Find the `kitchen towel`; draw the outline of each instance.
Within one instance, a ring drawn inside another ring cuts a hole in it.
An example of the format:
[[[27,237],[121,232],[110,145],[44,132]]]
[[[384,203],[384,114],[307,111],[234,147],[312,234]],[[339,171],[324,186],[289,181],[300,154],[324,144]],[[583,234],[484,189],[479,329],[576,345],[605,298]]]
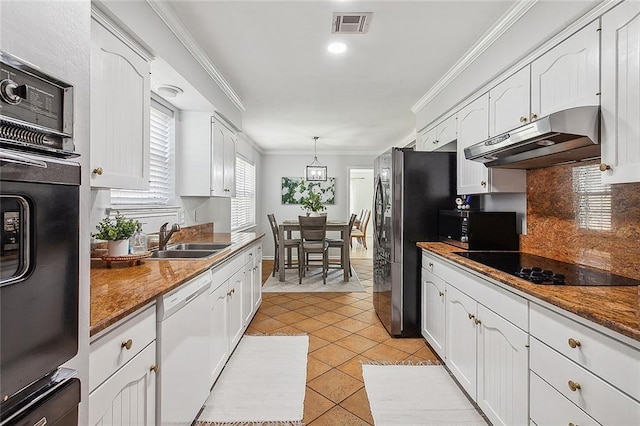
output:
[[[306,385],[306,371],[309,336],[250,336],[244,335],[214,386],[196,423],[200,426],[209,425],[302,425],[303,407]]]
[[[352,275],[347,283],[343,281],[343,269],[330,269],[327,277],[326,284],[323,284],[321,269],[310,269],[302,280],[302,284],[299,284],[298,271],[293,269],[285,271],[285,282],[280,282],[277,272],[275,277],[270,276],[261,289],[263,293],[285,292],[365,292],[363,286],[354,270],[352,268]]]
[[[363,376],[373,418],[376,426],[423,425],[486,425],[487,423],[469,401],[442,365],[378,365],[362,364]]]

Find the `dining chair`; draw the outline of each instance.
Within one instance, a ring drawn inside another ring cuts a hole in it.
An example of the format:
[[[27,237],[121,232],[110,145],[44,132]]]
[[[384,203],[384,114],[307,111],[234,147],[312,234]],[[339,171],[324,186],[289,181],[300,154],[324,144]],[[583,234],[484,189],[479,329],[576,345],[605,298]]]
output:
[[[352,229],[357,229],[360,225],[361,223],[366,209],[362,208],[359,213],[352,227]]]
[[[328,243],[326,239],[326,223],[327,217],[323,216],[315,217],[299,216],[300,242],[300,254],[298,258],[299,270],[299,284],[302,284],[302,278],[306,275],[306,271],[310,266],[310,259],[308,255],[314,253],[318,253],[322,254],[322,264],[323,284],[326,284],[326,280],[328,268]]]
[[[366,210],[359,228],[352,230],[351,234],[351,238],[356,238],[356,242],[361,243],[367,250],[366,238],[366,234],[367,228],[369,221],[371,212],[370,210]]]
[[[279,269],[279,247],[280,243],[279,239],[278,224],[273,213],[267,215],[272,232],[273,236],[275,249],[274,262],[272,276],[274,276]],[[285,250],[288,248],[296,248],[298,251],[298,258],[300,255],[300,239],[285,239],[283,243]],[[299,267],[298,263],[293,264],[290,257],[286,258],[285,269],[291,269],[295,268],[298,269]],[[285,257],[287,252],[285,251]]]
[[[327,243],[328,241],[329,248],[339,248],[341,253],[340,260],[340,269],[345,268],[344,262],[345,258],[345,253],[343,253],[344,243],[344,238],[327,238]],[[351,241],[351,232],[353,231],[354,223],[357,218],[357,214],[352,214],[349,221],[349,228],[350,232],[349,235],[344,237]],[[349,261],[349,265],[345,266],[349,268],[349,275],[352,276],[351,265]]]

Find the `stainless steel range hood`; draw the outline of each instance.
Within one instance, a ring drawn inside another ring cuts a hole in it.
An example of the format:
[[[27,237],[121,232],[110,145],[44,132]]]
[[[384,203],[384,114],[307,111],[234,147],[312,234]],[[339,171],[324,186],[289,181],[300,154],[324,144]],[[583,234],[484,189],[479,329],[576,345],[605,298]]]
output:
[[[544,167],[567,162],[577,161],[600,156],[600,109],[597,105],[573,108],[557,112],[515,129],[471,146],[464,149],[465,158],[483,163],[488,167],[523,169],[531,169]]]

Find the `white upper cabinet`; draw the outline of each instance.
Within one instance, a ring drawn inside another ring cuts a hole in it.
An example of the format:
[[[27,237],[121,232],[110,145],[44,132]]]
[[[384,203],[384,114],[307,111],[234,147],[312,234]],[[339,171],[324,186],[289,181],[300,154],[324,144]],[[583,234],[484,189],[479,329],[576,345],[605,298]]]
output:
[[[458,114],[457,169],[457,185],[459,194],[468,194],[485,193],[489,192],[488,183],[488,169],[484,164],[466,159],[464,153],[464,148],[468,147],[476,143],[488,138],[488,132],[489,98],[488,94],[485,94],[460,110]]]
[[[425,130],[420,133],[417,145],[416,150],[421,151],[434,151],[447,150],[447,148],[441,149],[457,139],[457,118],[455,113],[438,124],[434,127]],[[451,147],[452,151],[455,151],[455,147]]]
[[[488,138],[489,120],[489,94],[486,93],[459,111],[457,115],[458,119],[457,154],[457,194],[478,194],[504,192],[526,192],[526,170],[520,170],[487,168],[484,164],[466,159],[463,149]]]
[[[149,189],[150,103],[150,65],[139,49],[135,49],[119,30],[102,18],[99,22],[92,18],[91,25],[91,35],[92,39],[91,60],[91,186],[96,187],[130,189]]]
[[[628,1],[619,5],[602,17],[602,154],[603,171],[602,177],[603,183],[617,183],[640,182],[640,3]]]
[[[177,182],[178,194],[182,196],[204,196],[231,197],[235,196],[235,133],[207,112],[184,111],[181,115],[180,140],[177,152]]]
[[[599,21],[594,21],[540,57],[531,64],[531,120],[539,118],[564,109],[581,106],[600,105],[600,52]]]
[[[526,66],[490,90],[489,95],[489,136],[492,137],[508,131],[529,122],[530,110],[530,67]]]
[[[216,118],[212,122],[211,178],[211,196],[230,197],[235,196],[235,133]]]

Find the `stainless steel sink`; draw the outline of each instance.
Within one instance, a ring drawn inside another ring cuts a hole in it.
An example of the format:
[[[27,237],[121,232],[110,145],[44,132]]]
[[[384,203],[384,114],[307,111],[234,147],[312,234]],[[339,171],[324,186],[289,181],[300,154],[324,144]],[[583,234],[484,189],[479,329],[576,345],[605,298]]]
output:
[[[192,250],[220,250],[230,246],[230,243],[180,243],[176,245],[171,247],[172,250],[185,250],[183,251]]]
[[[178,250],[173,249],[167,250],[154,251],[150,257],[150,259],[191,259],[206,258],[214,255],[218,250],[188,250],[182,249]]]

